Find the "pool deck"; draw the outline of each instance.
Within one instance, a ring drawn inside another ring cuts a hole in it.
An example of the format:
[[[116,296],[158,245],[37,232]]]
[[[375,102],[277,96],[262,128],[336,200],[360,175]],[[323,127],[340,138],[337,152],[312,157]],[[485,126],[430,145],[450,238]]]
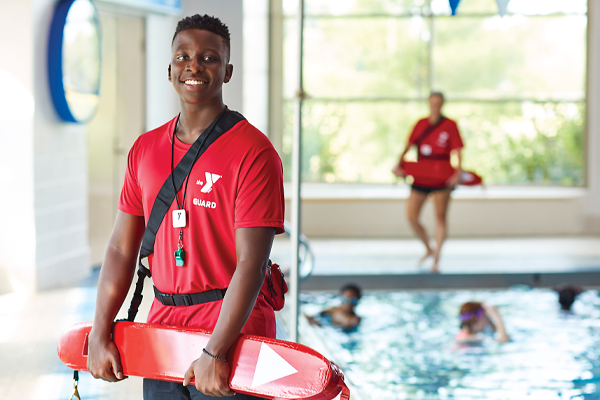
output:
[[[429,273],[432,262],[431,257],[420,268],[417,264],[419,259],[424,253],[423,245],[415,239],[366,239],[358,240],[314,239],[310,241],[315,257],[315,265],[312,275],[302,282],[301,291],[324,290],[336,290],[343,283],[353,281],[368,290],[466,288],[499,288],[522,284],[537,287],[549,287],[565,282],[586,286],[600,286],[600,237],[549,237],[551,238],[448,239],[444,245],[440,265],[441,274]],[[282,237],[275,240],[271,259],[280,262],[284,269],[289,268],[290,252],[289,239]]]

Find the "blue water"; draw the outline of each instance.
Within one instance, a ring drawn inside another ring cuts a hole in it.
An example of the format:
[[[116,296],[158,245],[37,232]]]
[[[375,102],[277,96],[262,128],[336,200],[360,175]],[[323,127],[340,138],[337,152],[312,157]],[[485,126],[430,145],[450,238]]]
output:
[[[357,331],[347,333],[329,325],[320,328],[319,336],[326,339],[335,361],[339,362],[348,378],[359,390],[361,395],[371,400],[399,399],[600,399],[600,298],[597,290],[581,293],[570,314],[560,311],[556,294],[550,290],[537,289],[531,290],[516,289],[500,291],[428,291],[374,294],[363,296],[356,310],[363,319]],[[481,344],[472,346],[454,344],[454,335],[459,331],[458,310],[461,303],[472,301],[484,301],[497,306],[501,313],[512,341],[502,344],[495,342],[492,332],[482,335]],[[302,313],[314,315],[324,308],[339,304],[339,299],[330,295],[303,296]]]

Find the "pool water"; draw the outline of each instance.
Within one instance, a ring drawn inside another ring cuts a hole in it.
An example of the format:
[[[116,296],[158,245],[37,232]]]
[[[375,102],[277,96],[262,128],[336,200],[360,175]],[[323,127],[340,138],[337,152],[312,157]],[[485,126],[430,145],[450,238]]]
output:
[[[358,388],[361,396],[372,400],[399,399],[600,399],[600,299],[598,291],[590,290],[581,294],[573,306],[572,313],[561,312],[557,300],[557,294],[550,290],[540,289],[511,289],[502,291],[432,291],[384,293],[363,296],[357,308],[362,321],[357,330],[347,333],[326,324],[318,329],[320,338],[324,338],[333,360],[340,364],[351,383]],[[479,345],[457,345],[453,339],[459,328],[458,309],[465,301],[482,301],[497,306],[504,320],[511,342],[501,344],[496,342],[491,332],[483,335]],[[314,315],[325,308],[339,304],[339,299],[329,295],[303,295],[302,313]]]

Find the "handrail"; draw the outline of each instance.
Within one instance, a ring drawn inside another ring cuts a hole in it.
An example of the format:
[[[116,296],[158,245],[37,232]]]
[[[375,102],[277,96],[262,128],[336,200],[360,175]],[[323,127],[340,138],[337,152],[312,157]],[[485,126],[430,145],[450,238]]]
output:
[[[303,280],[312,274],[314,267],[315,261],[315,257],[310,245],[308,238],[301,233],[299,238],[300,244],[299,253],[300,263],[300,272],[299,270],[300,279]],[[284,224],[285,234],[290,237],[291,227],[291,223],[286,220],[285,219]]]

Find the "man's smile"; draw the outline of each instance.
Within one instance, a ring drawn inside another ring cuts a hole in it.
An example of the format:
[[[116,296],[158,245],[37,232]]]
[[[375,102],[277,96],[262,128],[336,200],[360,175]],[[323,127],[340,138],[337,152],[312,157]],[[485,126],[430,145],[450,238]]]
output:
[[[181,82],[187,85],[194,86],[207,84],[207,82],[202,80],[188,79],[185,80]]]

